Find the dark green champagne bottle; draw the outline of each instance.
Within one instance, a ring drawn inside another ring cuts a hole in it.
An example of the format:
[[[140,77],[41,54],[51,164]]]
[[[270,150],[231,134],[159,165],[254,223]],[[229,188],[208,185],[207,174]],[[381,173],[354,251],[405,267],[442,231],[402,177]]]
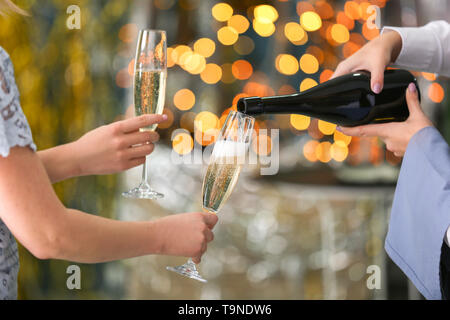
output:
[[[303,92],[289,95],[265,97],[252,97],[242,98],[238,101],[237,110],[249,115],[268,114],[300,114],[316,118],[344,126],[354,126],[372,123],[380,123],[406,120],[409,115],[406,99],[406,89],[412,81],[418,89],[417,82],[414,76],[406,70],[394,69],[384,71],[384,85],[381,93],[375,94],[370,87],[370,73],[365,71],[354,72],[332,79]]]

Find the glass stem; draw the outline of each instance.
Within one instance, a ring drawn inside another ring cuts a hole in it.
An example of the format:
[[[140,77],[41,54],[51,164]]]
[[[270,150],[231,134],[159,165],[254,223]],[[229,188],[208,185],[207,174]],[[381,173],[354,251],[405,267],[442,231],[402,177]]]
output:
[[[144,185],[148,185],[148,174],[147,161],[147,157],[146,155],[145,160],[143,164],[142,176],[142,180],[141,184]]]

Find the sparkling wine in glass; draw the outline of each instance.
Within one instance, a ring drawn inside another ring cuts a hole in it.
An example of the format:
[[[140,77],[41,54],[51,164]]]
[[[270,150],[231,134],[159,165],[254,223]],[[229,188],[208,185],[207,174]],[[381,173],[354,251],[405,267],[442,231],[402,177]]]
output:
[[[245,157],[251,140],[254,123],[254,118],[238,112],[231,111],[228,116],[225,122],[218,139],[215,144],[206,173],[203,180],[202,203],[203,210],[212,214],[217,214],[228,199],[232,192],[236,184],[242,167],[245,163]],[[195,264],[190,257],[184,265],[173,267],[167,267],[167,270],[173,271],[187,277],[203,282],[208,282],[199,273]]]
[[[164,107],[166,86],[167,70],[166,35],[165,31],[144,29],[140,30],[137,44],[134,71],[134,97],[135,115],[138,116],[145,114],[162,114]],[[151,188],[148,181],[147,166],[147,156],[143,166],[141,183],[136,187],[126,192],[121,193],[124,197],[139,199],[152,199],[163,198],[163,194],[155,191]],[[147,127],[141,128],[140,131],[155,131],[158,124],[154,124]]]

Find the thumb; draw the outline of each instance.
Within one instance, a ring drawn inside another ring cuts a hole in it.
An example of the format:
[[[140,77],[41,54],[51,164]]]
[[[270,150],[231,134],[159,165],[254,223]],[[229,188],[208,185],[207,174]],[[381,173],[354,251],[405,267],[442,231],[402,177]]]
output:
[[[371,88],[374,93],[378,94],[382,91],[384,80],[384,66],[380,65],[377,65],[370,70],[371,74]]]
[[[406,91],[406,100],[410,114],[410,116],[414,115],[412,114],[423,113],[422,109],[421,108],[420,103],[418,99],[418,93],[417,88],[414,83],[410,83]]]

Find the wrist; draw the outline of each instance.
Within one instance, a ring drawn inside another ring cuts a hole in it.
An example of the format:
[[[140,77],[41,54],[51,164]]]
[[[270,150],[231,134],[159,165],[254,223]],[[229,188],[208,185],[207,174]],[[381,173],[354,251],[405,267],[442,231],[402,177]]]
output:
[[[145,222],[146,226],[146,233],[148,236],[148,242],[149,244],[148,249],[149,253],[154,254],[164,254],[165,252],[164,246],[163,235],[161,232],[161,228],[159,228],[159,224],[158,220],[154,220],[156,221],[151,221]]]
[[[389,62],[391,63],[395,63],[401,51],[402,47],[402,39],[400,35],[397,31],[389,29],[385,29],[383,32],[382,36],[384,40],[385,45],[389,54]]]
[[[77,139],[76,141],[63,145],[66,149],[66,154],[68,155],[68,159],[67,160],[70,164],[70,171],[69,173],[71,177],[87,175],[82,165],[83,162],[81,152],[82,148],[79,147],[79,143]]]

